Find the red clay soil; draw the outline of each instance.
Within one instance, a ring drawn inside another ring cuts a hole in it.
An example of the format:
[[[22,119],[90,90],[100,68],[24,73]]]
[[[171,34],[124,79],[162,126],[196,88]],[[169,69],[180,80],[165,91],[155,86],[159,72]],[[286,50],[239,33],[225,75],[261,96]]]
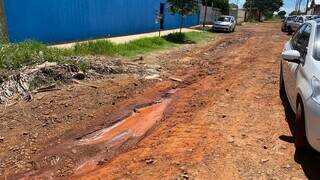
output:
[[[250,24],[240,27],[236,33],[219,35],[216,39],[200,45],[190,45],[170,52],[148,55],[143,62],[160,64],[165,71],[184,81],[176,82],[170,80],[152,81],[139,80],[129,75],[116,76],[106,79],[96,80],[93,84],[100,85],[98,89],[73,85],[59,92],[49,93],[42,97],[37,97],[30,103],[19,103],[8,108],[0,119],[1,125],[0,135],[5,137],[0,146],[0,154],[2,175],[14,179],[18,177],[28,179],[37,177],[42,178],[99,179],[300,179],[320,177],[317,155],[309,153],[300,157],[296,155],[288,122],[292,121],[292,115],[288,109],[284,107],[278,95],[279,61],[282,48],[288,36],[280,32],[280,24],[274,23]],[[179,88],[177,92],[168,96],[167,91]],[[300,159],[299,164],[294,161]]]

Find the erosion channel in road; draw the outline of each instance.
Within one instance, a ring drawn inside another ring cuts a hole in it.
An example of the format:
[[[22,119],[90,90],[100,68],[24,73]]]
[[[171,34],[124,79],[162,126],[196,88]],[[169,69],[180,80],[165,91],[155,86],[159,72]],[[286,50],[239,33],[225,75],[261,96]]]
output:
[[[193,45],[169,52],[149,55],[143,59],[147,62],[158,62],[167,73],[183,81],[173,81],[164,77],[162,81],[156,79],[141,86],[138,94],[136,89],[125,90],[126,98],[117,103],[110,112],[108,106],[100,108],[94,120],[88,121],[82,121],[83,125],[74,129],[54,142],[59,142],[45,148],[38,155],[33,157],[33,166],[30,171],[11,176],[13,179],[17,177],[28,177],[48,178],[65,177],[79,179],[300,179],[316,177],[320,169],[316,165],[318,160],[314,158],[307,159],[300,164],[294,161],[295,151],[288,122],[293,121],[288,110],[283,106],[278,94],[279,62],[282,48],[289,36],[280,32],[280,23],[263,23],[261,24],[248,24],[240,27],[236,33],[222,33],[216,38],[198,46]],[[105,86],[110,87],[106,82]],[[173,89],[178,91],[169,91]]]

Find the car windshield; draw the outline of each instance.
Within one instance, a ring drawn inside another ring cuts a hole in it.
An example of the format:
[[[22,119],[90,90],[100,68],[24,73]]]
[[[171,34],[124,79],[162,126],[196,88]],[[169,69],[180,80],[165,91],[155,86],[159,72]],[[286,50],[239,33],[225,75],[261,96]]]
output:
[[[295,20],[296,17],[289,17],[288,16],[287,21],[291,21]]]
[[[230,22],[231,18],[229,17],[220,17],[219,16],[218,21],[226,22]]]

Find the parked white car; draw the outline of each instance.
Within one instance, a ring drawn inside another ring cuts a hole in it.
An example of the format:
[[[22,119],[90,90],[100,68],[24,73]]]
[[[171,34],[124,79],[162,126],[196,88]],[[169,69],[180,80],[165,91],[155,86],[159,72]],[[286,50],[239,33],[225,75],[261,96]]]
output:
[[[287,96],[292,108],[296,114],[294,137],[297,150],[308,149],[310,146],[314,149],[320,152],[320,19],[314,19],[301,25],[291,39],[286,44],[282,54],[280,81],[280,93]]]
[[[218,20],[214,22],[213,27],[212,27],[214,31],[224,31],[231,32],[235,31],[236,25],[236,21],[234,17],[232,16],[221,16],[217,19]]]
[[[293,20],[295,21],[289,21],[287,24],[287,32],[288,30],[289,34],[291,34],[297,30],[301,25],[307,21],[319,18],[319,15],[300,15],[302,16],[298,16]]]

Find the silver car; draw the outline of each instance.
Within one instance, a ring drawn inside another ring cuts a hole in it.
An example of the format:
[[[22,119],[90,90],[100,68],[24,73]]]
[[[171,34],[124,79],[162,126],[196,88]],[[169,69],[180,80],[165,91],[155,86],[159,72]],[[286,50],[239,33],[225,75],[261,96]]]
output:
[[[297,16],[288,16],[290,17],[285,17],[285,19],[283,20],[281,28],[282,32],[288,32],[288,25],[291,25],[295,20]]]
[[[217,19],[218,20],[214,22],[213,26],[213,30],[216,31],[224,31],[231,32],[235,31],[236,25],[236,21],[234,17],[232,16],[221,16]]]
[[[294,136],[297,150],[312,148],[320,152],[320,72],[320,19],[315,19],[306,22],[299,27],[294,35],[286,44],[283,51],[282,56],[280,75],[280,93],[283,97],[287,97],[292,108],[296,114]]]
[[[289,34],[291,34],[297,30],[301,25],[307,21],[319,18],[319,16],[317,15],[306,15],[304,16],[297,16],[294,21],[291,21],[287,23],[287,32],[288,30]]]

